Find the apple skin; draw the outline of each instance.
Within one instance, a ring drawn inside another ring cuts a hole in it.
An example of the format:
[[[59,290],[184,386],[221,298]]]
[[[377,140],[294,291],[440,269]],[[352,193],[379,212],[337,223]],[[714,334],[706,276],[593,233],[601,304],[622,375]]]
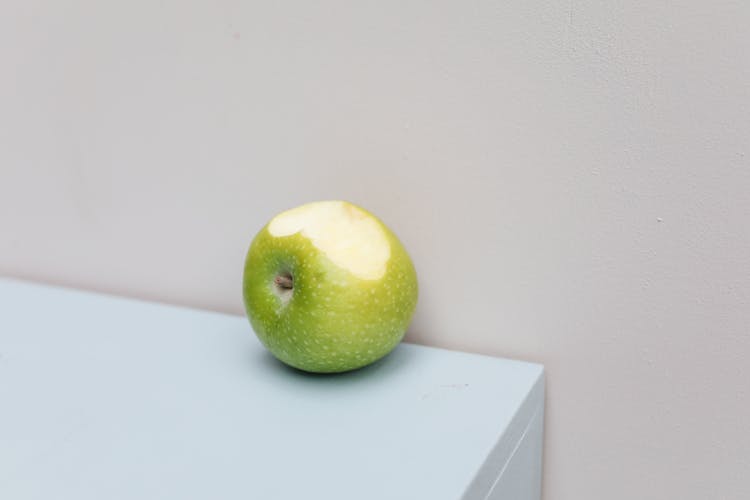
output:
[[[268,231],[269,223],[254,237],[247,254],[243,278],[243,297],[247,315],[254,331],[264,346],[282,362],[305,371],[323,373],[344,372],[368,365],[390,353],[403,338],[414,312],[418,296],[417,276],[412,261],[397,237],[376,217],[360,207],[355,207],[372,217],[381,226],[390,246],[390,255],[385,272],[379,280],[362,279],[334,263],[301,232],[277,238]],[[291,296],[285,304],[273,282],[281,273],[291,276],[294,284]]]

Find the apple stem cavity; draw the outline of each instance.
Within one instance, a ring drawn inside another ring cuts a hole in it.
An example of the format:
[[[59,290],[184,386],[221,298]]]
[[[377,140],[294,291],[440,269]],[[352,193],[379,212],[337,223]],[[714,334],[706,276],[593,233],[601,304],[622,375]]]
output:
[[[283,290],[289,290],[293,289],[293,280],[292,276],[287,274],[277,275],[274,280],[276,285]]]

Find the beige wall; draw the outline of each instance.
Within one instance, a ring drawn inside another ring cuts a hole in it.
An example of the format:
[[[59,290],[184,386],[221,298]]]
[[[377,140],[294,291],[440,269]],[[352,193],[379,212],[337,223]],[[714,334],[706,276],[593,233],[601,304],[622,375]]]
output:
[[[750,325],[750,9],[741,1],[393,2],[181,2],[9,1],[0,17],[0,273],[241,314],[240,283],[244,252],[255,231],[275,212],[314,199],[347,198],[379,214],[401,237],[417,263],[423,293],[410,338],[416,342],[543,362],[549,368],[545,497],[550,500],[609,499],[749,499]]]

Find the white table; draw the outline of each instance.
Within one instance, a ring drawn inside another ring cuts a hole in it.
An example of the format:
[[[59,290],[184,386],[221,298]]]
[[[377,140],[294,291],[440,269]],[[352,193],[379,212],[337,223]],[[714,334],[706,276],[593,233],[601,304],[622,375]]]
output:
[[[0,278],[0,498],[11,500],[40,499],[110,500],[119,499],[318,499],[377,500],[539,499],[543,410],[543,369],[540,365],[404,344],[379,363],[359,371],[338,375],[309,375],[285,367],[263,350],[245,318],[33,284]]]

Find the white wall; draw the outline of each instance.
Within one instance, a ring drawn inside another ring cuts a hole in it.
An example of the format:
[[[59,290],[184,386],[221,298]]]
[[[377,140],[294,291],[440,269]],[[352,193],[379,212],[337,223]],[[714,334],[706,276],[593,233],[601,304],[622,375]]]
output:
[[[409,339],[422,343],[543,362],[549,368],[545,495],[547,499],[742,499],[750,497],[750,375],[747,368],[750,351],[750,8],[742,1],[399,2],[93,1],[9,0],[0,17],[0,274],[241,313],[240,283],[244,252],[255,231],[277,211],[311,200],[343,197],[373,210],[395,229],[411,252],[420,274],[422,296]]]

